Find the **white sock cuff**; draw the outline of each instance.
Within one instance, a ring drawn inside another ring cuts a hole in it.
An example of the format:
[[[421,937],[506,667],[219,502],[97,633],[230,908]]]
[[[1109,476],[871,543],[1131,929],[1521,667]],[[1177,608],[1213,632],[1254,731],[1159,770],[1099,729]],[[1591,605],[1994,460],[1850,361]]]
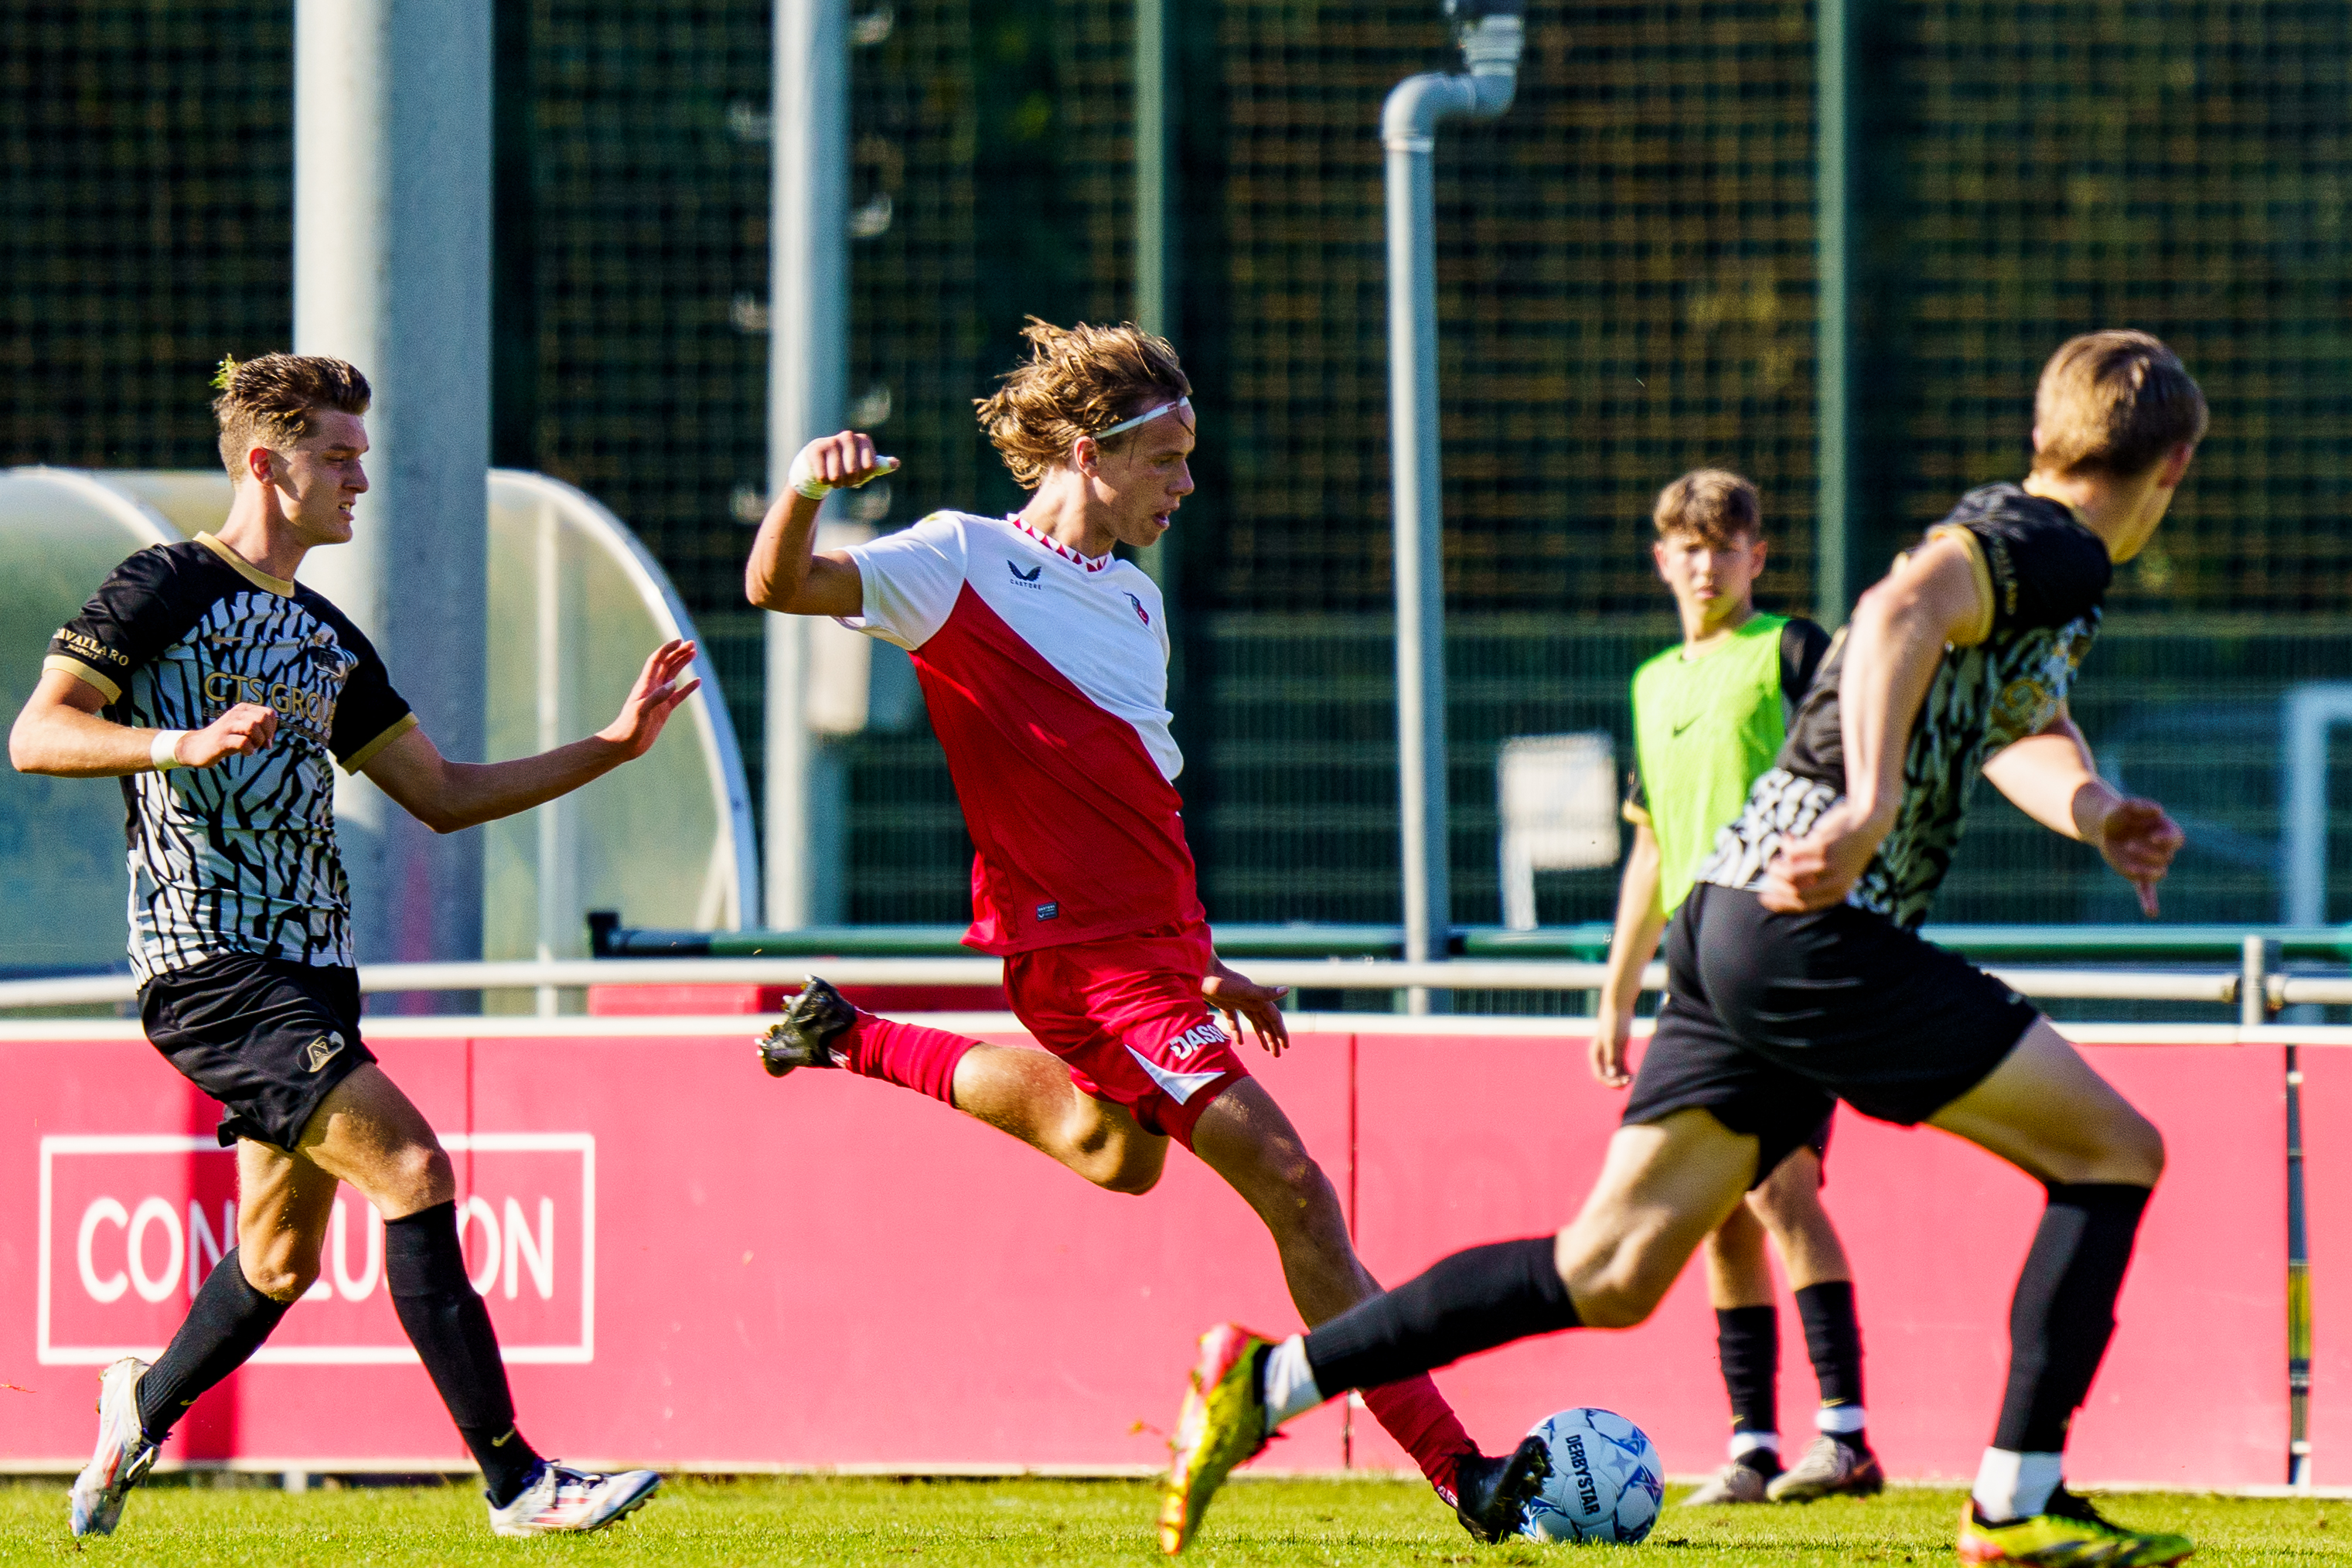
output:
[[[1852,1435],[1863,1431],[1866,1425],[1865,1408],[1859,1405],[1839,1405],[1820,1407],[1815,1414],[1815,1425],[1818,1431],[1831,1435]]]
[[[1736,1462],[1749,1453],[1760,1450],[1770,1452],[1777,1456],[1780,1450],[1780,1436],[1776,1432],[1744,1430],[1733,1433],[1728,1445],[1728,1458]]]
[[[1266,1429],[1269,1435],[1286,1422],[1321,1405],[1327,1397],[1317,1385],[1306,1354],[1303,1335],[1295,1335],[1274,1346],[1268,1353],[1263,1372]]]
[[[1971,1498],[1989,1521],[1999,1521],[2025,1518],[2042,1512],[2062,1479],[2063,1456],[2057,1453],[2021,1453],[1989,1447],[1985,1452]]]

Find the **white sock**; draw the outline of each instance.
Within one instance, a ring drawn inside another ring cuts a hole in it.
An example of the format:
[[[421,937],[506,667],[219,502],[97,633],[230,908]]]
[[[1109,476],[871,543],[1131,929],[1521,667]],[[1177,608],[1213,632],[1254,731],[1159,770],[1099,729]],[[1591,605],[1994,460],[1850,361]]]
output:
[[[1304,1335],[1295,1335],[1273,1347],[1266,1356],[1262,1373],[1266,1430],[1269,1435],[1288,1420],[1323,1404],[1328,1396],[1318,1388],[1305,1351]]]
[[[1866,1426],[1865,1408],[1858,1405],[1841,1405],[1819,1407],[1815,1414],[1815,1426],[1820,1432],[1830,1435],[1849,1436],[1862,1432]]]
[[[1728,1458],[1735,1462],[1739,1462],[1749,1453],[1760,1450],[1771,1452],[1777,1459],[1780,1447],[1779,1434],[1772,1432],[1746,1430],[1734,1432],[1728,1443]]]
[[[1989,1521],[1999,1522],[2025,1518],[2042,1512],[2062,1479],[2063,1455],[2056,1453],[2020,1453],[1989,1447],[1985,1452],[1972,1494],[1976,1505]]]

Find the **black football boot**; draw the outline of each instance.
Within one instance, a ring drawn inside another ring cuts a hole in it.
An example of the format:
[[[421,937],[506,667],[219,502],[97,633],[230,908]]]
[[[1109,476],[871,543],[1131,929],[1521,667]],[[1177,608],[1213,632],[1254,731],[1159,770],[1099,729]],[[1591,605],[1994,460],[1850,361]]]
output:
[[[836,1068],[844,1064],[831,1049],[831,1042],[854,1026],[857,1012],[828,981],[810,975],[802,991],[787,1005],[780,1021],[770,1026],[757,1043],[762,1066],[770,1076],[779,1078],[800,1067]]]
[[[1494,1543],[1517,1532],[1524,1520],[1526,1510],[1552,1471],[1548,1447],[1540,1437],[1528,1436],[1510,1455],[1490,1458],[1472,1453],[1458,1460],[1455,1479],[1457,1516],[1465,1530],[1480,1542]]]

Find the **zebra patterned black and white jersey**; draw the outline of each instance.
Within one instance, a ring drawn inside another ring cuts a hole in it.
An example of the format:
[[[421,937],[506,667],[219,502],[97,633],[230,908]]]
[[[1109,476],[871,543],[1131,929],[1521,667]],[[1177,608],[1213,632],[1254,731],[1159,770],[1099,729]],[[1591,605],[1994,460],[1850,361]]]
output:
[[[353,964],[348,889],[333,831],[333,763],[353,772],[416,722],[373,647],[350,620],[314,590],[265,574],[207,533],[191,542],[146,549],[124,561],[52,641],[43,666],[76,676],[106,697],[105,718],[136,729],[199,730],[241,701],[268,706],[278,714],[275,740],[257,756],[231,756],[208,768],[136,773],[121,779],[127,811],[131,967],[140,982],[222,953],[246,953],[317,965]]]
[[[2063,504],[2031,495],[2014,484],[1995,484],[1969,493],[1928,537],[1954,535],[1969,546],[1990,618],[1979,641],[1947,649],[1914,726],[1904,763],[1904,797],[1896,821],[1848,896],[1847,903],[1874,910],[1907,929],[1924,921],[1959,842],[1970,791],[1987,756],[2044,728],[2057,716],[2097,631],[2113,566],[2105,545]],[[1803,837],[1846,790],[1839,689],[1846,647],[1842,631],[1798,712],[1775,766],[1756,780],[1739,818],[1721,830],[1698,880],[1733,888],[1755,887],[1783,840]]]

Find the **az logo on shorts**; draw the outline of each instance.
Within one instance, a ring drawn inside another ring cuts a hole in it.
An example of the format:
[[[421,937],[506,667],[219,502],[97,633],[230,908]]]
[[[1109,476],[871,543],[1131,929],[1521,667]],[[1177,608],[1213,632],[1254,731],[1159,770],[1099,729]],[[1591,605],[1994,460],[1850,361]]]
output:
[[[1168,1054],[1181,1060],[1190,1058],[1198,1048],[1206,1046],[1228,1043],[1230,1038],[1214,1021],[1205,1021],[1169,1042],[1166,1047]]]
[[[341,1051],[344,1042],[338,1032],[313,1038],[305,1048],[305,1060],[307,1070],[315,1073],[321,1071],[330,1060]]]

